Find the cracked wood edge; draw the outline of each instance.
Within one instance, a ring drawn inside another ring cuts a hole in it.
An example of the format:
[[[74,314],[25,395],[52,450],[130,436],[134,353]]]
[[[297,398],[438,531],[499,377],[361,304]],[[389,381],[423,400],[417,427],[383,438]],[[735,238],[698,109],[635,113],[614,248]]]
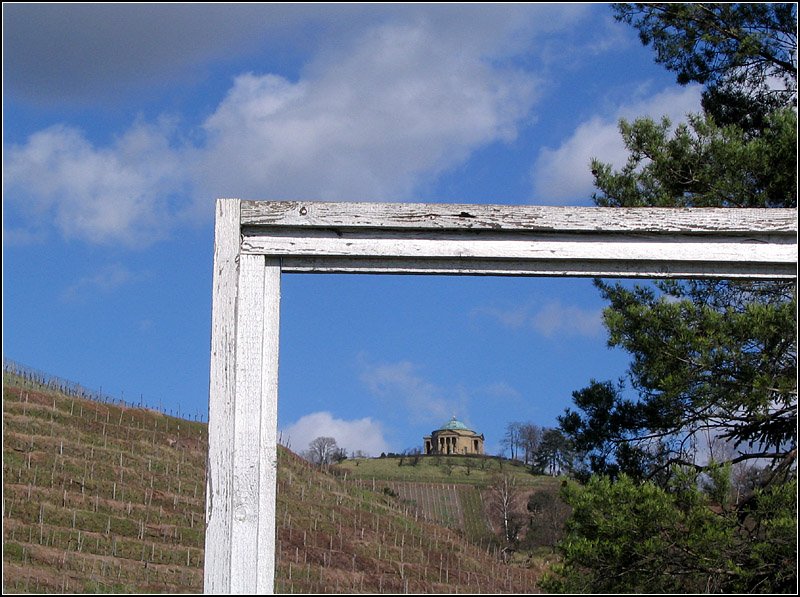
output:
[[[388,228],[563,231],[590,232],[682,232],[697,233],[722,231],[746,233],[750,232],[797,233],[797,209],[748,208],[623,208],[464,204],[383,203],[290,201],[241,201],[241,224],[247,226],[357,227]]]

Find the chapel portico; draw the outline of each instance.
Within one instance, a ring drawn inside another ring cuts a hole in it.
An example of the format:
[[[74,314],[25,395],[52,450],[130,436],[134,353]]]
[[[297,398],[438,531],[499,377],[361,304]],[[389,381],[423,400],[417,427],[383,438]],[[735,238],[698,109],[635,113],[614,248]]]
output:
[[[484,434],[479,435],[453,416],[451,420],[435,431],[429,436],[424,436],[424,454],[438,454],[442,455],[455,454],[463,455],[476,454],[480,455],[484,454]]]

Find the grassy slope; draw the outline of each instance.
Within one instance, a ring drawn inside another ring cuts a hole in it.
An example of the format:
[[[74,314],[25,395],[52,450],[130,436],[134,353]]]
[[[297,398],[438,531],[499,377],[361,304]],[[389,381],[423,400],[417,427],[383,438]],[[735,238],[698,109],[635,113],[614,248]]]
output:
[[[184,592],[201,590],[204,534],[204,481],[207,444],[206,425],[165,416],[160,413],[68,397],[54,392],[23,388],[4,375],[3,406],[3,486],[4,592]]]
[[[284,450],[279,461],[280,469],[289,473],[279,479],[278,529],[279,545],[279,591],[302,592],[405,592],[424,593],[463,592],[474,593],[533,592],[538,574],[536,570],[506,566],[487,551],[464,539],[459,533],[428,522],[417,516],[403,500],[313,469],[294,455]],[[316,533],[312,538],[309,528]]]
[[[423,482],[485,486],[491,484],[493,476],[503,473],[512,474],[520,486],[535,486],[543,482],[543,477],[531,475],[523,464],[493,457],[457,456],[419,456],[416,464],[411,464],[416,460],[412,455],[403,457],[369,458],[348,459],[336,466],[342,473],[346,472],[348,477],[365,480],[377,480]]]
[[[206,425],[167,416],[151,411],[69,397],[51,391],[25,387],[18,379],[4,376],[3,403],[3,592],[202,592],[204,521],[204,482],[207,445]],[[532,592],[538,571],[507,566],[457,533],[427,521],[405,501],[358,483],[314,469],[288,451],[280,449],[277,521],[278,544],[276,586],[278,592]]]
[[[336,466],[337,474],[378,490],[390,490],[408,504],[415,515],[458,531],[475,544],[488,546],[496,545],[497,530],[490,527],[491,514],[487,512],[491,486],[497,475],[508,474],[513,477],[520,492],[520,500],[524,503],[531,492],[540,488],[557,486],[559,481],[551,477],[531,475],[528,468],[520,463],[491,457],[451,456],[422,456],[418,458],[405,456],[374,459],[356,459],[346,460]]]

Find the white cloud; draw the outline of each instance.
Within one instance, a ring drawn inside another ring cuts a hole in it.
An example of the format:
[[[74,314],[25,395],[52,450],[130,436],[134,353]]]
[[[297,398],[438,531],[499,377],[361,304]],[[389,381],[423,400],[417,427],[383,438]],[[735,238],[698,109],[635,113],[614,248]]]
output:
[[[237,9],[213,19],[215,32],[209,36],[207,17],[223,13],[202,7],[203,16],[189,10],[157,8],[122,20],[128,25],[108,24],[108,15],[125,15],[129,9],[83,10],[88,22],[106,23],[97,30],[74,25],[67,10],[29,10],[29,36],[14,36],[19,47],[35,47],[36,31],[61,31],[69,41],[57,53],[72,81],[84,81],[69,93],[102,87],[156,84],[230,56],[244,57],[254,50],[249,41],[225,46],[223,33],[245,21],[248,40],[264,39],[264,48],[294,48],[304,65],[287,76],[269,72],[240,74],[211,114],[198,116],[199,128],[181,134],[166,122],[135,123],[109,143],[98,143],[77,128],[62,125],[44,129],[4,149],[4,195],[12,210],[6,224],[16,242],[33,242],[55,229],[64,237],[99,244],[145,245],[166,237],[189,218],[207,222],[213,212],[213,198],[221,196],[244,198],[391,201],[411,200],[440,174],[466,161],[473,152],[490,144],[514,140],[520,128],[530,121],[544,82],[530,70],[514,66],[514,59],[533,49],[540,54],[592,11],[582,6],[444,6],[304,8]],[[35,76],[51,79],[44,67],[19,68],[15,72],[28,74],[14,85],[36,90]],[[156,43],[141,44],[138,32],[154,28]],[[198,39],[209,42],[209,50],[198,51]],[[96,47],[106,48],[101,61],[95,61]],[[158,59],[161,50],[168,52],[169,64]],[[321,33],[311,41],[309,30]]]
[[[320,16],[321,8],[263,3],[204,3],[188,4],[172,3],[152,4],[145,7],[122,3],[18,3],[3,6],[3,21],[11,24],[4,29],[4,49],[14,60],[6,60],[4,66],[6,88],[42,104],[69,102],[92,104],[145,86],[174,85],[176,80],[186,82],[203,76],[209,62],[250,55],[260,45],[273,43],[294,44],[291,33],[301,21]]]
[[[257,56],[256,51],[268,55],[290,52],[304,60],[308,54],[322,49],[326,52],[382,22],[426,23],[435,28],[438,36],[471,50],[482,49],[494,56],[516,52],[532,43],[532,37],[567,28],[591,10],[583,5],[383,4],[220,3],[160,3],[144,7],[122,3],[110,4],[9,3],[4,6],[4,51],[15,58],[4,63],[5,89],[47,105],[67,101],[90,104],[142,87],[173,85],[177,81],[190,83],[208,76],[208,66]]]
[[[361,370],[360,379],[371,395],[380,401],[382,411],[395,420],[404,420],[412,425],[430,429],[446,423],[454,416],[471,428],[470,404],[484,404],[487,400],[497,404],[518,404],[522,398],[521,392],[505,381],[491,381],[479,385],[459,383],[453,386],[446,386],[429,379],[421,366],[409,361],[374,363],[368,362],[365,356],[361,355]]]
[[[391,363],[373,364],[363,362],[360,379],[374,396],[382,400],[389,412],[401,412],[415,424],[441,424],[456,415],[463,420],[467,415],[466,395],[462,391],[448,390],[426,379],[421,374],[418,366],[408,361]]]
[[[475,47],[457,45],[458,36],[443,38],[425,23],[385,25],[368,31],[351,44],[322,56],[307,68],[305,77],[295,83],[275,75],[246,74],[237,77],[230,92],[204,125],[209,139],[204,158],[205,187],[211,194],[252,198],[339,200],[402,200],[411,198],[416,186],[466,159],[476,148],[498,140],[511,140],[536,98],[536,82],[531,75],[490,65]]]
[[[46,240],[47,234],[43,227],[32,222],[26,227],[11,227],[7,221],[3,231],[2,240],[4,245],[15,246],[24,246],[40,244]]]
[[[309,414],[304,416],[281,431],[282,442],[296,452],[301,452],[307,449],[310,442],[319,437],[333,437],[339,447],[344,449],[349,454],[355,451],[361,451],[369,455],[375,456],[390,450],[384,437],[381,423],[368,417],[355,420],[345,420],[336,418],[329,412],[322,411]]]
[[[114,263],[103,267],[95,273],[80,278],[63,291],[62,298],[67,301],[74,301],[85,300],[93,296],[108,294],[126,285],[138,282],[147,278],[147,274],[133,272],[122,264]]]
[[[519,329],[525,326],[530,320],[530,307],[527,305],[512,307],[479,307],[471,310],[471,317],[482,316],[486,316],[499,322],[505,327],[512,329]]]
[[[688,86],[677,89],[669,89],[645,99],[620,107],[612,117],[596,116],[580,124],[572,135],[558,147],[541,149],[532,169],[532,177],[535,203],[575,205],[588,203],[594,190],[590,164],[592,157],[619,169],[624,165],[628,155],[621,138],[618,127],[619,120],[623,118],[630,120],[640,117],[649,116],[657,120],[667,115],[673,123],[685,121],[688,113],[700,111],[700,98],[701,90],[699,86]]]
[[[587,310],[574,306],[564,306],[557,302],[547,304],[534,314],[530,321],[532,327],[545,337],[566,336],[595,337],[600,335],[603,331],[602,314],[601,310]]]
[[[553,301],[540,305],[531,304],[506,307],[477,307],[470,312],[472,317],[487,317],[496,321],[505,327],[518,330],[531,329],[548,338],[557,337],[596,337],[602,334],[603,330],[602,313],[601,309],[586,309],[573,305],[564,305],[557,301]]]
[[[82,132],[72,127],[54,126],[32,134],[24,145],[11,145],[5,153],[4,174],[4,195],[22,215],[23,219],[32,219],[37,229],[49,218],[66,239],[77,238],[100,244],[122,243],[127,246],[143,246],[165,237],[173,225],[179,209],[173,202],[186,188],[185,158],[169,145],[170,127],[166,122],[155,125],[137,123],[107,147],[97,147],[90,143]]]
[[[409,200],[414,190],[447,169],[466,160],[473,150],[495,141],[512,140],[536,99],[536,81],[532,75],[500,66],[500,61],[486,60],[488,41],[465,43],[466,33],[455,28],[443,36],[424,19],[412,24],[383,25],[366,30],[354,41],[333,46],[308,65],[304,77],[295,82],[275,74],[242,74],[203,125],[205,134],[196,144],[174,140],[175,131],[166,121],[149,124],[138,122],[106,146],[92,143],[82,131],[69,126],[54,126],[31,135],[26,142],[8,147],[4,167],[5,195],[26,222],[11,221],[18,239],[33,238],[23,230],[49,220],[65,238],[76,238],[99,244],[121,243],[132,247],[162,239],[189,215],[206,220],[213,212],[213,198],[223,196],[262,199],[369,200]]]
[[[625,164],[626,154],[619,133],[616,122],[612,123],[600,118],[593,118],[579,126],[571,137],[556,149],[545,148],[540,151],[534,167],[533,177],[536,203],[573,205],[586,203],[593,190],[593,179],[590,166],[591,159],[595,157],[618,166]]]

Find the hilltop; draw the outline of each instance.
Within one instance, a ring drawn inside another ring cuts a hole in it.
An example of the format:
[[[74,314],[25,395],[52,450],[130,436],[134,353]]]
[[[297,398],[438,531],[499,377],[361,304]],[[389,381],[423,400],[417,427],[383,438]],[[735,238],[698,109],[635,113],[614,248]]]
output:
[[[456,530],[471,542],[497,552],[503,547],[498,539],[500,521],[491,510],[493,488],[501,474],[511,477],[515,490],[518,509],[524,510],[530,496],[537,492],[555,496],[560,482],[552,477],[531,475],[529,468],[520,462],[496,457],[472,455],[419,455],[413,454],[375,458],[360,458],[344,460],[333,468],[337,475],[366,487],[383,491],[402,500],[416,517]]]
[[[202,592],[207,424],[168,416],[156,411],[67,395],[4,373],[3,402],[3,592],[71,593],[84,592],[173,593]],[[454,524],[449,528],[420,513],[419,507],[389,487],[317,469],[282,447],[279,452],[276,591],[281,592],[425,592],[513,593],[534,591],[539,570],[502,563],[491,548],[479,546]]]
[[[410,455],[395,455],[377,458],[353,458],[344,460],[335,466],[342,474],[347,473],[348,478],[372,480],[430,482],[449,484],[466,484],[478,486],[488,486],[497,474],[510,474],[520,486],[535,487],[552,480],[547,477],[532,475],[529,468],[520,462],[492,456],[432,455],[412,454]]]

